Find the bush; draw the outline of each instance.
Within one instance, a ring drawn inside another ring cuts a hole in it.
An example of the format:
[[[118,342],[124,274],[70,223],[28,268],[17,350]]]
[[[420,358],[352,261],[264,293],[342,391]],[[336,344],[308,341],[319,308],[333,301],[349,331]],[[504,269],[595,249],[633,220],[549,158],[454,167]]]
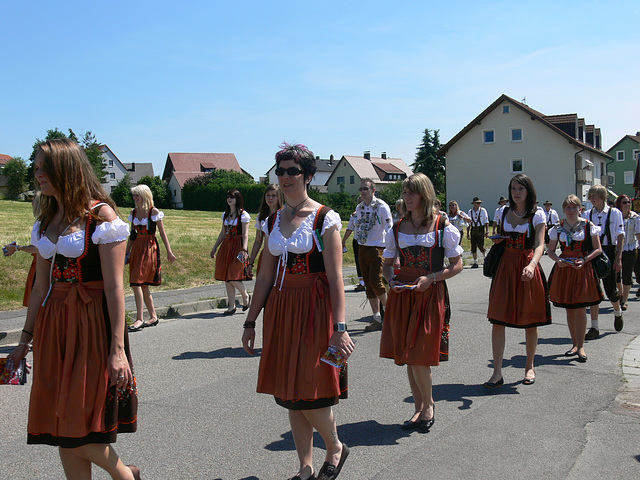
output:
[[[132,208],[134,205],[133,199],[130,191],[133,186],[131,182],[130,175],[126,174],[124,178],[118,182],[116,186],[111,194],[112,199],[113,199],[117,206],[121,207]]]
[[[153,195],[154,206],[161,209],[166,208],[172,208],[172,199],[167,181],[162,180],[159,176],[151,177],[153,176],[145,176],[140,179],[137,184],[139,185],[143,184],[148,185]]]

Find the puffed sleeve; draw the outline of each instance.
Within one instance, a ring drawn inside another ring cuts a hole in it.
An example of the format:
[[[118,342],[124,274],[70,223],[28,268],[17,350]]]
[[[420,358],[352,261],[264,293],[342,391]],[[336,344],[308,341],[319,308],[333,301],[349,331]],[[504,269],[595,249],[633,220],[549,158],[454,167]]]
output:
[[[549,238],[554,240],[558,240],[559,232],[558,228],[554,225],[548,232]]]
[[[41,223],[39,222],[41,221],[36,221],[34,224],[32,231],[31,236],[30,244],[36,246],[37,246],[40,236],[39,232]]]
[[[324,235],[325,231],[335,225],[338,225],[338,231],[340,231],[342,226],[341,218],[339,214],[333,210],[330,210],[325,216],[321,232],[321,235]]]
[[[241,222],[244,223],[249,223],[251,220],[250,214],[243,210],[241,217]]]
[[[538,208],[535,213],[533,219],[533,226],[536,227],[537,225],[546,223],[546,217],[543,209],[539,208]]]
[[[130,213],[128,216],[128,221],[130,224],[133,220],[133,217]]]
[[[151,220],[154,222],[156,222],[163,219],[164,215],[165,214],[161,211],[158,211],[158,213],[157,215],[153,215],[151,216]]]
[[[383,258],[395,258],[397,255],[397,248],[395,238],[395,236],[392,231],[388,233],[385,237],[385,247],[383,253]]]
[[[590,230],[591,236],[599,236],[601,233],[601,228],[598,226],[592,223],[591,224],[591,228]]]
[[[256,218],[256,221],[254,227],[257,230],[262,230],[263,224],[264,223],[260,221],[259,218]]]
[[[443,247],[445,251],[445,255],[449,258],[453,258],[462,255],[464,249],[459,245],[460,239],[460,232],[455,226],[451,225],[447,225],[444,229],[443,242]]]
[[[110,222],[103,222],[97,226],[92,236],[92,240],[94,244],[105,244],[119,242],[127,240],[129,233],[129,225],[119,218],[117,218]]]

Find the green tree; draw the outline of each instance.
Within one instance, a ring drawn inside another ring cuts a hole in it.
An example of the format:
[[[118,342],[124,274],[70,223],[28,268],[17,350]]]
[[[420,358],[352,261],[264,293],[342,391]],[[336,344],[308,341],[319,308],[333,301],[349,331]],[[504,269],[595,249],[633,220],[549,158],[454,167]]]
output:
[[[126,174],[123,179],[118,182],[111,194],[112,198],[118,207],[133,207],[134,204],[131,192],[132,184],[130,175]]]
[[[422,144],[418,147],[415,161],[412,165],[414,172],[420,172],[426,174],[431,180],[435,188],[436,194],[444,194],[446,186],[445,175],[445,157],[437,154],[441,146],[439,138],[439,130],[433,130],[425,129],[423,137]]]
[[[402,180],[386,185],[382,188],[376,191],[377,195],[390,206],[393,212],[394,210],[394,205],[398,199],[402,198]]]
[[[154,205],[158,208],[170,208],[172,205],[172,200],[168,184],[166,181],[162,180],[160,176],[145,176],[138,181],[138,185],[143,184],[148,185],[154,197]]]
[[[83,136],[80,142],[91,165],[92,165],[93,169],[101,183],[105,182],[106,170],[105,172],[106,165],[103,158],[100,144],[96,141],[95,136],[91,131],[87,131]],[[69,138],[77,142],[77,138],[72,130],[69,129],[70,134]]]
[[[19,194],[26,190],[28,185],[27,176],[28,168],[26,162],[20,157],[13,157],[7,162],[2,170],[2,174],[7,177],[7,182],[8,198],[17,198]]]

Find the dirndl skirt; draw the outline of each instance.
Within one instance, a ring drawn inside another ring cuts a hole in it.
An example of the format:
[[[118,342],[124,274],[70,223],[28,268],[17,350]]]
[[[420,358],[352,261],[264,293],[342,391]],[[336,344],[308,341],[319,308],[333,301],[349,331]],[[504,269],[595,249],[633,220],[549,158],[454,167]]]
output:
[[[135,286],[150,285],[157,286],[161,284],[161,264],[157,240],[155,235],[138,234],[132,244],[129,257],[130,281],[130,286]]]
[[[118,433],[135,432],[137,427],[137,391],[135,384],[123,392],[118,392],[115,385],[109,386],[107,363],[110,351],[111,331],[102,281],[79,283],[55,283],[46,304],[39,309],[33,339],[33,383],[30,400],[27,444],[45,444],[67,448],[74,448],[88,444],[114,443]],[[125,354],[132,368],[127,331],[124,326]]]
[[[313,274],[286,274],[281,289],[279,280],[270,293],[264,310],[263,343],[259,370],[257,392],[273,395],[279,405],[289,409],[298,410],[321,408],[336,404],[339,398],[346,398],[347,393],[346,376],[346,369],[341,373],[339,369],[319,360],[328,349],[330,336],[333,332],[331,304],[326,274],[322,272]]]
[[[551,313],[547,283],[544,273],[540,265],[536,266],[533,278],[529,281],[522,281],[521,277],[523,269],[529,264],[533,256],[533,250],[524,250],[512,248],[505,248],[497,271],[492,281],[489,296],[488,318],[491,323],[516,328],[528,328],[551,324]]]
[[[581,269],[577,270],[569,266],[561,268],[556,264],[551,271],[549,279],[549,289],[550,299],[554,306],[569,309],[575,309],[600,304],[604,299],[603,291],[593,269],[592,262],[587,262]],[[580,252],[575,252],[565,251],[559,256],[562,258],[577,258],[585,256]]]
[[[405,290],[398,292],[390,289],[386,308],[380,347],[380,357],[393,359],[397,365],[410,365],[437,366],[441,360],[448,360],[449,316],[450,311],[448,291],[445,282],[440,281],[423,292],[418,292],[414,290]],[[443,353],[443,345],[447,347]]]
[[[245,263],[240,261],[237,257],[242,252],[242,237],[239,235],[226,235],[216,255],[214,280],[225,281],[239,281],[246,280],[245,267]]]

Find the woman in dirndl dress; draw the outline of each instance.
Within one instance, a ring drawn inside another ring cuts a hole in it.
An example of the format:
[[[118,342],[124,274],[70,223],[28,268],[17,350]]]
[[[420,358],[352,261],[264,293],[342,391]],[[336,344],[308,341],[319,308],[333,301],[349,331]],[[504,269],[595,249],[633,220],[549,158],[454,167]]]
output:
[[[565,353],[566,356],[577,356],[578,361],[583,363],[587,361],[584,345],[587,322],[586,307],[600,304],[604,299],[600,283],[594,272],[592,261],[602,252],[599,239],[600,229],[591,222],[580,217],[581,200],[575,195],[568,195],[563,202],[563,209],[566,219],[553,226],[548,233],[550,240],[548,248],[548,257],[556,262],[549,276],[549,289],[550,299],[554,306],[566,309],[568,326],[572,342],[572,348]],[[554,252],[559,241],[561,246],[561,253],[559,256]]]
[[[165,214],[154,207],[152,191],[145,183],[132,187],[131,191],[135,206],[129,217],[132,228],[132,232],[127,245],[126,255],[129,263],[130,279],[130,285],[133,289],[136,306],[136,320],[129,328],[130,332],[138,331],[146,327],[152,327],[157,325],[159,321],[157,317],[152,297],[149,289],[150,285],[157,286],[161,285],[161,262],[158,244],[155,234],[157,228],[166,249],[168,262],[173,263],[176,258],[171,249],[164,227],[163,218]],[[143,310],[145,304],[151,318],[146,323],[143,319]]]
[[[237,189],[231,189],[226,193],[227,207],[222,216],[222,228],[218,238],[210,254],[211,258],[215,258],[215,279],[225,282],[226,291],[228,299],[228,307],[223,315],[233,315],[236,311],[235,301],[236,297],[236,290],[240,291],[243,301],[242,311],[248,310],[251,299],[242,281],[248,279],[246,269],[248,262],[248,232],[250,216],[243,208],[243,197]],[[220,250],[216,253],[221,244]]]
[[[434,423],[434,401],[432,393],[432,376],[431,367],[448,358],[448,343],[450,310],[447,286],[444,280],[452,277],[462,271],[463,265],[461,257],[463,250],[459,245],[460,233],[435,206],[435,191],[429,178],[421,173],[416,173],[404,180],[402,193],[406,211],[404,216],[386,236],[386,247],[383,254],[384,260],[383,272],[389,283],[390,289],[380,347],[380,356],[393,359],[397,365],[407,365],[409,383],[414,399],[415,414],[401,427],[406,430],[416,429],[421,433],[427,433]],[[394,272],[394,262],[398,256],[400,260],[399,272]],[[444,267],[444,257],[449,258],[449,266]]]
[[[504,384],[502,369],[505,340],[505,327],[525,329],[526,351],[525,375],[522,384],[531,386],[535,381],[534,361],[538,337],[537,327],[551,323],[551,313],[546,279],[539,262],[544,250],[545,216],[543,210],[536,206],[536,193],[531,179],[523,174],[516,174],[509,183],[509,206],[503,209],[500,230],[505,239],[493,239],[494,243],[505,241],[506,245],[499,265],[491,284],[489,297],[488,318],[492,325],[493,373],[489,381],[484,384],[484,388],[497,388]]]
[[[244,326],[243,347],[250,354],[254,354],[255,322],[264,305],[263,343],[258,378],[257,392],[273,395],[277,404],[287,409],[299,462],[295,480],[315,479],[313,463],[313,430],[317,429],[327,449],[324,463],[317,476],[317,480],[332,480],[337,478],[349,453],[349,448],[339,439],[332,406],[346,396],[346,369],[332,366],[320,360],[331,345],[346,360],[355,347],[346,330],[344,286],[342,274],[341,221],[337,213],[308,197],[308,186],[316,170],[315,155],[304,146],[284,144],[276,156],[276,172],[286,205],[268,219],[265,232],[268,237],[268,250],[264,255],[254,292],[254,298]]]
[[[31,242],[38,250],[36,281],[30,298],[26,321],[18,347],[9,355],[16,365],[24,358],[33,342],[33,381],[29,410],[27,443],[57,446],[66,478],[91,479],[92,463],[104,468],[113,479],[140,479],[138,467],[124,465],[111,445],[120,433],[135,432],[137,423],[137,391],[130,354],[125,319],[123,276],[126,240],[130,229],[116,214],[114,203],[103,190],[82,148],[69,138],[44,141],[34,162],[36,181],[42,194],[42,211],[33,229]]]
[[[261,250],[265,236],[263,229],[267,218],[282,207],[282,197],[277,184],[269,184],[264,192],[260,209],[255,225],[256,231],[256,235],[249,259],[248,269],[252,277],[255,259],[258,258],[256,269],[256,275],[259,271],[261,264],[263,252]]]

